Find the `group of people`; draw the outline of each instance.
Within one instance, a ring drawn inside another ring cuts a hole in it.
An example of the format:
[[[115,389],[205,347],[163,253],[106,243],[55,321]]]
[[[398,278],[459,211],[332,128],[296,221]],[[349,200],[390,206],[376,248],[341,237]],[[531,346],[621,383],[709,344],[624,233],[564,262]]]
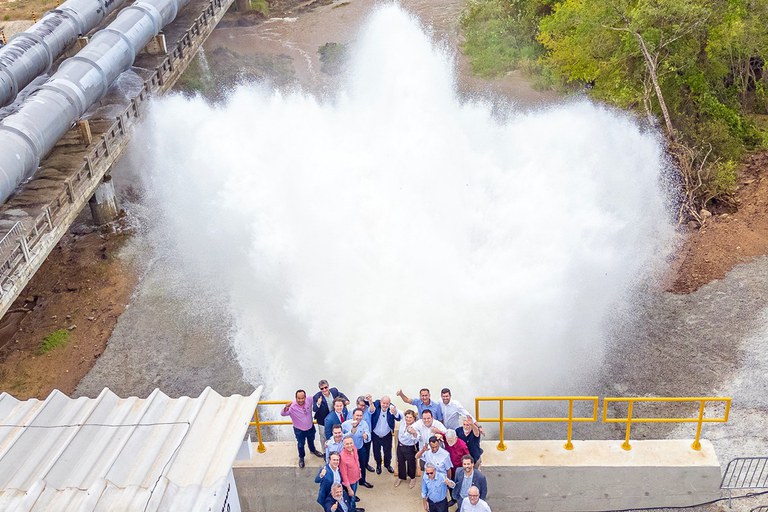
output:
[[[486,501],[487,485],[485,476],[479,471],[483,451],[480,445],[483,429],[460,403],[452,398],[449,388],[441,389],[441,403],[433,402],[429,389],[421,388],[418,399],[411,399],[400,390],[396,393],[403,401],[417,408],[400,412],[387,395],[375,400],[370,394],[359,396],[350,411],[350,401],[345,394],[321,379],[318,392],[308,402],[305,390],[296,390],[295,399],[284,406],[280,414],[291,418],[297,443],[299,468],[305,468],[305,443],[312,454],[326,460],[315,479],[319,486],[317,501],[326,512],[365,512],[356,505],[361,500],[357,495],[358,487],[374,488],[367,478],[368,473],[396,472],[392,466],[393,439],[396,439],[397,475],[393,483],[396,488],[406,481],[410,489],[416,486],[417,460],[421,470],[421,494],[424,510],[428,512],[448,512],[450,506],[458,504],[457,512],[491,511]],[[315,440],[319,429],[322,451],[316,449]],[[370,465],[371,450],[376,467]]]

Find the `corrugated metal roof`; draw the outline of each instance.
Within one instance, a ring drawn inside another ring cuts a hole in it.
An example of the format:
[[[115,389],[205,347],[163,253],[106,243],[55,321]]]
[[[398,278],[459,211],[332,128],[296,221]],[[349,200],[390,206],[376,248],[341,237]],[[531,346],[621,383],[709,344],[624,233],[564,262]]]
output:
[[[224,397],[207,387],[198,398],[182,397],[174,400],[156,389],[146,400],[135,397],[121,398],[106,388],[97,398],[70,398],[56,389],[45,401],[35,400],[20,401],[5,393],[0,394],[0,510],[7,512],[46,511],[205,511],[216,503],[213,494],[224,486],[261,392],[261,387],[249,396]]]

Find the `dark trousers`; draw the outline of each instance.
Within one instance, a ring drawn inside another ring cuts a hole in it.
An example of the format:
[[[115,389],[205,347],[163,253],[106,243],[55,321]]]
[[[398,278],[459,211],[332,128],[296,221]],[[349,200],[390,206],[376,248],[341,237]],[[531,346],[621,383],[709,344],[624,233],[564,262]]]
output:
[[[298,454],[300,458],[305,458],[305,451],[304,444],[306,439],[307,445],[308,445],[311,452],[315,452],[315,439],[316,431],[314,425],[307,431],[300,430],[294,427],[294,431],[297,442]]]
[[[407,473],[407,477],[413,479],[416,475],[416,460],[415,458],[417,450],[416,446],[408,446],[398,443],[397,452],[398,476],[401,480],[405,480]]]
[[[448,504],[447,506],[448,501],[444,497],[444,499],[438,502],[433,502],[429,499],[427,500],[428,504],[429,512],[448,512]]]
[[[381,438],[375,434],[373,434],[373,450],[374,458],[378,467],[382,466],[382,450],[383,452],[383,460],[384,466],[390,466],[392,457],[392,440],[393,436],[391,432],[390,433]]]
[[[367,482],[366,477],[367,471],[366,466],[368,463],[371,443],[363,443],[363,446],[358,452],[361,474],[360,482]]]

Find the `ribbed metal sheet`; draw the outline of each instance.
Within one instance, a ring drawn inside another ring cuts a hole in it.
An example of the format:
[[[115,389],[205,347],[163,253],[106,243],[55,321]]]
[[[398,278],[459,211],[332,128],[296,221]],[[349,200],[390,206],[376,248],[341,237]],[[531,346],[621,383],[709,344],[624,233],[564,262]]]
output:
[[[0,394],[0,511],[37,511],[187,511],[208,510],[218,501],[215,494],[223,487],[258,401],[261,387],[248,397],[236,395],[224,398],[208,387],[198,398],[182,397],[174,400],[156,389],[147,399],[121,398],[106,388],[96,399],[71,398],[56,390],[44,401],[34,400],[20,401],[5,393]]]

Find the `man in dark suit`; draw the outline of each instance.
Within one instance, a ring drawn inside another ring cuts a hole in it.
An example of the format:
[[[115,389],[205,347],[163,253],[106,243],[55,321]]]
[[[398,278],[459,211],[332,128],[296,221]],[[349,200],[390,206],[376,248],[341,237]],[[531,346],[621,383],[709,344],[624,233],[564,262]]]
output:
[[[321,506],[325,506],[327,499],[331,494],[331,488],[334,483],[341,483],[341,477],[339,469],[340,459],[340,455],[338,452],[334,452],[328,456],[330,457],[328,463],[322,467],[316,476],[315,483],[320,483],[318,494],[317,501]]]
[[[354,502],[352,502],[344,491],[342,484],[333,484],[331,491],[331,495],[326,500],[323,511],[328,512],[365,512],[365,508],[355,508]]]
[[[322,379],[318,384],[320,391],[313,396],[313,403],[314,419],[316,420],[318,427],[324,427],[326,417],[333,409],[333,402],[337,397],[341,397],[344,401],[344,407],[349,403],[349,399],[335,387],[331,388],[326,380]],[[327,430],[324,432],[326,440],[331,437],[331,431]]]
[[[456,471],[453,481],[453,485],[448,484],[452,489],[452,494],[453,498],[451,501],[457,500],[460,505],[464,498],[468,496],[469,487],[474,486],[478,488],[480,492],[480,499],[485,500],[487,495],[487,481],[485,476],[479,471],[474,469],[474,460],[471,455],[464,455],[462,458],[462,465],[463,471]]]
[[[325,432],[329,436],[325,439],[329,439],[332,434],[333,426],[337,424],[343,424],[349,417],[345,407],[344,401],[340,396],[333,401],[333,412],[329,413],[325,418],[324,426]]]
[[[374,410],[371,414],[371,427],[373,442],[373,453],[376,464],[376,473],[381,475],[382,469],[382,450],[383,452],[383,463],[389,473],[395,473],[391,465],[392,455],[392,438],[395,426],[395,420],[400,420],[403,418],[392,403],[391,405],[391,398],[385,395],[381,399],[374,402]]]

